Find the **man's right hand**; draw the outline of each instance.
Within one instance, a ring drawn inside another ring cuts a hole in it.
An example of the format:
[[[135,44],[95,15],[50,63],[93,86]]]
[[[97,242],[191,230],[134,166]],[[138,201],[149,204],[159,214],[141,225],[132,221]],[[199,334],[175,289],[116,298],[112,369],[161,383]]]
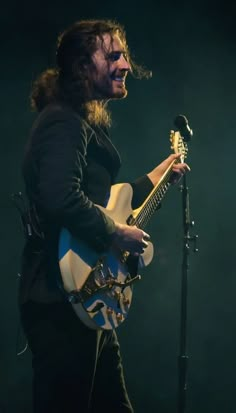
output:
[[[116,223],[116,229],[113,235],[113,240],[112,245],[113,245],[124,251],[128,251],[133,255],[139,255],[143,253],[145,249],[148,245],[148,240],[150,240],[150,236],[145,232],[135,226],[129,226],[124,224],[120,224]]]

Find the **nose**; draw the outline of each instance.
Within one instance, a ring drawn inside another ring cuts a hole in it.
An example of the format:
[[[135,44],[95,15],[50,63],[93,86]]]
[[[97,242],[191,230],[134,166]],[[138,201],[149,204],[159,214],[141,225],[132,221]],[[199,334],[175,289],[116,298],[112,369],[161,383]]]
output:
[[[119,61],[119,66],[120,70],[127,71],[127,72],[131,71],[131,66],[128,60],[129,59],[125,59],[127,58],[122,54]]]

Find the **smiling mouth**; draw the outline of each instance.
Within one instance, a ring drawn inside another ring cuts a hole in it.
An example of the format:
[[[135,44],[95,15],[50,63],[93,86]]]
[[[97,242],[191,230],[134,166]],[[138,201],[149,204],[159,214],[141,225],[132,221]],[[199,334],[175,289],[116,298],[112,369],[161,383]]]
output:
[[[119,82],[123,82],[124,84],[125,80],[125,77],[115,76],[111,76],[111,79]]]

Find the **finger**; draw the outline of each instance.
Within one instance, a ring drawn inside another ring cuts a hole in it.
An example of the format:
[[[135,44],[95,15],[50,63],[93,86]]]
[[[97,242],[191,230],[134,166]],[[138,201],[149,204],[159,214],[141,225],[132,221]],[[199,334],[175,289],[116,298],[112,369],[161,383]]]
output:
[[[180,169],[173,169],[172,171],[175,177],[176,174],[176,176],[180,176],[184,175],[185,171],[186,170],[183,170],[179,168]]]
[[[139,251],[136,251],[131,255],[138,256],[144,253],[145,249],[145,247],[142,247],[137,250]]]
[[[188,165],[184,163],[183,162],[181,169],[185,171],[186,173],[186,171],[190,171],[191,170],[189,166],[190,165]]]
[[[141,249],[144,249],[148,247],[148,242],[147,242],[143,240],[142,239]]]
[[[143,240],[145,241],[149,241],[150,239],[150,235],[144,232],[143,233]]]
[[[186,171],[186,170],[189,171],[191,170],[188,164],[184,163],[179,163],[174,165],[173,166],[173,170],[176,169],[176,170],[181,169],[181,170]]]
[[[131,254],[135,257],[138,257],[145,251],[143,250],[139,252],[135,252]]]
[[[169,156],[170,160],[172,160],[177,159],[181,157],[181,153],[176,153],[172,154]]]
[[[184,174],[189,171],[190,171],[190,169],[188,165],[180,164],[175,165],[172,169],[172,171],[175,173],[180,173]]]

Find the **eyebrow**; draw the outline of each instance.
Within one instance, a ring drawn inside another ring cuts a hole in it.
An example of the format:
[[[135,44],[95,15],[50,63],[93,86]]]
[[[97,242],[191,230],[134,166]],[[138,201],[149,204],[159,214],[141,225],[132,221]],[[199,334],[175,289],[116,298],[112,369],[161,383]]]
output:
[[[115,50],[112,50],[108,52],[107,51],[107,56],[110,56],[114,54],[119,54],[117,53],[121,54],[125,54],[128,55],[128,51],[125,49],[119,49]]]

